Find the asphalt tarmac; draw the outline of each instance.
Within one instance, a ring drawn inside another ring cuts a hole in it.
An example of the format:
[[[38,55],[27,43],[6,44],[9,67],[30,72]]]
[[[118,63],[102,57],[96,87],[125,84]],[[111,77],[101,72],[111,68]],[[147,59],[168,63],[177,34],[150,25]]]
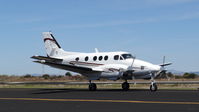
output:
[[[127,91],[123,91],[118,89],[103,89],[96,91],[89,91],[86,89],[0,89],[0,112],[92,112],[150,112],[199,112],[199,90],[192,91],[194,90],[160,90],[156,92],[150,92],[149,90],[139,89]]]

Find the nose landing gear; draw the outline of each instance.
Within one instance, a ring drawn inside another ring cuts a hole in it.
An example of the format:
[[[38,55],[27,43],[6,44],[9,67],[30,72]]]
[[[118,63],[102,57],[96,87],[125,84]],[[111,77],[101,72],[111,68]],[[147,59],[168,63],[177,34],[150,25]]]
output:
[[[158,89],[158,87],[154,79],[155,76],[152,72],[151,74],[151,80],[150,91],[153,92],[157,91]]]
[[[150,86],[150,91],[154,92],[158,90],[158,87],[156,83],[152,82]]]

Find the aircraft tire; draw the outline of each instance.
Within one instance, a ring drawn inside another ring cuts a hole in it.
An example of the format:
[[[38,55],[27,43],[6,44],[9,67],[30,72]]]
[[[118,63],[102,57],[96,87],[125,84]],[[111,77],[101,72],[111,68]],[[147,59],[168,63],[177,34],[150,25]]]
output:
[[[89,91],[96,91],[97,87],[98,86],[94,83],[90,83],[89,86]]]
[[[122,82],[122,88],[124,91],[128,91],[130,86],[129,87],[129,83],[128,82],[124,82],[123,84]]]
[[[158,89],[158,88],[157,84],[153,83],[155,84],[150,85],[150,91],[153,92],[157,91]]]

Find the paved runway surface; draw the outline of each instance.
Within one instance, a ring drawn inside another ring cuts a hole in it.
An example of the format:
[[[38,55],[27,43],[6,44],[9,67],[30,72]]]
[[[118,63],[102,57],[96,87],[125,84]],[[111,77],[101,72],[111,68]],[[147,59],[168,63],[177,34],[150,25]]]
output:
[[[112,112],[110,111],[117,112],[199,112],[199,91],[193,91],[185,90],[187,91],[177,90],[160,90],[156,92],[151,92],[147,90],[143,90],[139,89],[136,90],[124,91],[116,89],[108,89],[100,90],[92,92],[85,89],[0,89],[0,112],[91,112],[89,111],[98,112]]]

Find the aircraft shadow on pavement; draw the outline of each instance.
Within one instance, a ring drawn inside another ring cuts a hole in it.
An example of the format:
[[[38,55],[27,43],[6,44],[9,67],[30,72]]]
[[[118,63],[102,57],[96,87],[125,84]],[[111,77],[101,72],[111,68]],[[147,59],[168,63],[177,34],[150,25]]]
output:
[[[125,91],[121,89],[99,89],[95,91],[90,91],[87,89],[79,89],[72,88],[68,89],[40,89],[36,92],[32,93],[33,94],[48,94],[57,93],[61,93],[76,92],[128,92],[143,91],[150,91],[147,89],[133,89],[126,91]]]
[[[131,89],[127,91],[125,91],[121,89],[99,89],[95,91],[90,91],[87,89],[79,89],[72,88],[68,89],[39,89],[35,92],[31,94],[49,94],[58,93],[62,93],[77,92],[92,92],[90,93],[95,92],[108,92],[106,93],[111,92],[150,92],[150,90],[148,89]],[[165,89],[163,90],[158,90],[157,92],[172,91],[180,91],[178,92],[183,91],[194,91],[192,90],[177,90],[169,89]]]

